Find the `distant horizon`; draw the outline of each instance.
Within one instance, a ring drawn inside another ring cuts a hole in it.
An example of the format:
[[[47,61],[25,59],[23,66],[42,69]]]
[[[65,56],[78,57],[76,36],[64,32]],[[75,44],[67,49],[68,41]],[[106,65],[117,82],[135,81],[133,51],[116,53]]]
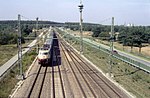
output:
[[[80,0],[2,0],[0,6],[0,20],[16,20],[19,13],[23,16],[22,19],[33,20],[37,18],[35,17],[39,17],[39,20],[43,20],[61,22],[65,23],[63,22],[73,21],[77,22],[79,21],[79,17],[80,15],[78,6],[80,2]],[[122,1],[118,0],[97,0],[87,1],[83,0],[83,6],[84,4],[83,13],[83,21],[85,22],[103,24],[111,24],[111,20],[102,21],[104,20],[113,17],[115,18],[115,24],[118,25],[128,24],[131,23],[137,25],[150,25],[150,1],[148,0],[126,0]]]
[[[68,22],[70,21],[64,22],[62,22],[50,20],[38,20],[41,21],[47,21],[59,23],[68,23],[66,22],[73,23],[79,23],[79,21],[72,21]],[[150,25],[137,25],[130,23],[126,24],[121,24],[117,25],[119,24],[113,24],[116,26],[120,26],[124,25],[127,26],[131,24],[134,26],[150,26]],[[94,22],[82,22],[85,23],[93,24],[104,25],[112,25],[110,24],[101,24]],[[5,20],[0,19],[0,21],[18,21],[15,19],[3,19]],[[34,19],[32,20],[21,20],[24,21],[37,21]]]

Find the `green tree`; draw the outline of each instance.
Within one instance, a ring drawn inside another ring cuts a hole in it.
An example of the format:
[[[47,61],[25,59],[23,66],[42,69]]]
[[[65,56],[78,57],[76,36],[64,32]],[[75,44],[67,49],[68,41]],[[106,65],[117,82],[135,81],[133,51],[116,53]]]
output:
[[[100,28],[96,28],[91,32],[93,32],[92,37],[98,37],[101,32],[101,28],[99,27]]]
[[[99,35],[100,39],[105,40],[109,40],[110,36],[111,35],[107,32],[101,32]]]

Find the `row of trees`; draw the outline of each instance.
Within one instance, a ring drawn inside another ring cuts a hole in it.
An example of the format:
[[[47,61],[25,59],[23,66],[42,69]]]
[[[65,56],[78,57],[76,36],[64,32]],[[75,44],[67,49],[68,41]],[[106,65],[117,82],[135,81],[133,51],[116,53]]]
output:
[[[18,36],[17,31],[18,23],[17,25],[18,21],[16,20],[7,20],[9,21],[5,20],[7,21],[0,21],[0,45],[13,44],[17,44],[17,40]],[[36,21],[21,21],[21,32],[23,37],[22,38],[22,43],[24,43],[25,42],[24,37],[28,37],[26,36],[31,35],[29,34],[34,32],[32,32],[33,28],[35,28]],[[39,29],[44,28],[42,27],[57,26],[62,26],[63,24],[64,23],[60,23],[49,21],[40,21],[38,22],[39,24]],[[33,33],[32,35],[34,35]]]
[[[4,25],[0,24],[0,45],[12,44],[17,43],[17,37],[16,33],[12,33],[13,32],[15,32],[15,25],[11,25],[3,24]],[[10,33],[10,32],[11,32],[11,33]]]
[[[0,33],[0,45],[12,44],[16,44],[17,42],[17,35],[12,33],[7,33],[9,34],[5,33]]]
[[[131,52],[133,47],[133,46],[138,47],[139,47],[139,52],[141,52],[141,48],[145,46],[144,43],[149,43],[150,45],[150,27],[139,26],[137,27],[129,27],[131,28],[127,27],[121,31],[120,30],[119,38],[119,42],[123,44],[123,46],[131,46]]]
[[[16,25],[4,24],[2,25],[0,25],[0,45],[13,44],[17,44],[18,35],[17,31],[17,27],[14,26]],[[32,34],[32,27],[30,27],[27,25],[22,25],[21,27],[21,31],[23,36],[22,39],[22,43],[25,43],[24,37],[28,36],[31,32]]]
[[[148,26],[135,26],[131,27],[119,26],[115,26],[114,29],[115,34],[117,31],[119,35],[118,36],[118,40],[116,40],[116,35],[114,35],[114,41],[116,41],[122,44],[124,45],[122,46],[131,46],[131,50],[132,52],[132,48],[135,47],[139,47],[139,52],[141,52],[141,48],[145,46],[145,45],[143,44],[148,43],[150,44],[150,27]],[[99,26],[101,27],[97,27],[94,31],[93,29],[93,35],[91,36],[96,37],[97,37],[103,40],[108,40],[109,42],[110,37],[110,33],[109,35],[110,30],[110,26]]]

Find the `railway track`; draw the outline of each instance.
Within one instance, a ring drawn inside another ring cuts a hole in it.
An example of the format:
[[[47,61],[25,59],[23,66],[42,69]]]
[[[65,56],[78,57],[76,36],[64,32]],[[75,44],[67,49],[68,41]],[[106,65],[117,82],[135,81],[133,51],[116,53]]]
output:
[[[81,79],[82,81],[82,78],[87,86],[86,90],[85,88],[83,91],[82,86],[79,87],[82,89],[82,93],[83,92],[87,92],[87,88],[90,90],[91,94],[93,97],[94,98],[121,98],[125,98],[129,97],[125,94],[112,83],[107,79],[103,76],[102,75],[102,74],[95,69],[82,58],[80,58],[82,57],[76,54],[78,53],[75,53],[71,47],[65,44],[65,42],[61,41],[61,47],[64,47],[65,50],[67,50],[67,52],[70,57],[74,63],[75,66],[72,70],[76,70],[75,69],[76,66],[76,68],[80,74],[81,75]],[[87,96],[83,93],[84,97],[90,97],[92,96]],[[75,77],[78,79],[80,79],[79,77]],[[74,66],[72,65],[70,64],[70,66]],[[78,83],[80,84],[79,81]]]
[[[64,86],[62,75],[63,70],[62,69],[61,67],[60,69],[61,65],[60,52],[58,42],[58,41],[59,40],[53,39],[57,41],[54,42],[56,42],[53,48],[54,55],[55,57],[54,56],[55,60],[55,63],[57,64],[51,64],[53,65],[52,68],[53,69],[54,69],[54,65],[56,65],[58,73],[57,76],[58,76],[57,80],[58,78],[59,80],[58,86],[60,83],[61,89],[61,90],[60,90],[58,89],[60,91],[61,91],[62,95],[61,94],[62,98],[66,98]],[[53,74],[53,80],[55,80],[56,79]],[[53,84],[53,88],[53,89],[57,89],[54,87],[55,84]],[[53,95],[55,95],[55,92],[53,92]],[[57,96],[56,98],[60,97],[61,96]],[[55,98],[55,97],[56,96],[52,97]],[[55,83],[54,81],[53,83]],[[54,72],[53,73],[54,75]]]
[[[58,50],[54,47],[55,48],[53,52],[54,55],[50,64],[43,66],[39,65],[38,62],[39,61],[36,61],[31,70],[31,71],[26,79],[25,81],[24,79],[24,83],[17,93],[15,94],[14,98],[46,98],[66,98],[65,93],[63,81],[64,81],[62,77],[62,73],[63,71],[59,63],[59,56],[56,56],[58,51],[55,50]]]
[[[90,87],[89,84],[83,76],[82,72],[79,70],[77,69],[79,68],[75,68],[75,67],[77,63],[76,62],[72,60],[72,63],[69,63],[69,67],[70,67],[72,71],[76,81],[77,81],[77,85],[78,84],[83,95],[83,97],[87,98],[88,96],[89,98],[88,94],[89,96],[89,91],[85,91],[88,89],[90,90],[90,93],[91,91],[93,96],[94,94],[94,98],[96,98],[96,96],[93,91]],[[65,52],[64,51],[64,55],[65,55],[68,62],[69,62],[69,59],[67,58],[69,58]],[[62,45],[60,46],[63,48],[66,48],[62,46],[64,45]],[[71,56],[70,59],[72,59]]]
[[[14,97],[17,98],[25,97],[26,98],[38,97],[39,98],[125,98],[129,97],[125,94],[118,88],[106,78],[96,69],[93,67],[78,54],[63,40],[58,36],[56,36],[55,43],[53,49],[53,54],[51,64],[44,66],[42,66],[38,65],[38,62],[35,63],[29,74],[29,75],[22,86],[19,90],[15,95]],[[59,43],[58,41],[59,38]]]

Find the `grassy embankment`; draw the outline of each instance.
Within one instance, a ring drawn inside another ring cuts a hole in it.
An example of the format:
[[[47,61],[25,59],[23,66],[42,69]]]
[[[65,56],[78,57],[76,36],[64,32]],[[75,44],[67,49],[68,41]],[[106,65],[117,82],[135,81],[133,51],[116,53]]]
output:
[[[133,94],[138,98],[150,98],[150,74],[146,73],[141,70],[130,65],[126,63],[121,61],[114,58],[112,58],[113,60],[113,64],[112,71],[114,76],[113,79],[120,84],[126,89]],[[109,65],[108,61],[109,55],[99,50],[85,44],[84,45],[84,56],[94,63],[97,66],[102,70],[105,74],[109,72]],[[79,50],[79,46],[80,44],[81,43],[77,42],[73,45],[77,50]],[[73,39],[70,38],[71,39],[67,41],[73,43],[74,43]],[[63,35],[63,32],[60,33]]]

